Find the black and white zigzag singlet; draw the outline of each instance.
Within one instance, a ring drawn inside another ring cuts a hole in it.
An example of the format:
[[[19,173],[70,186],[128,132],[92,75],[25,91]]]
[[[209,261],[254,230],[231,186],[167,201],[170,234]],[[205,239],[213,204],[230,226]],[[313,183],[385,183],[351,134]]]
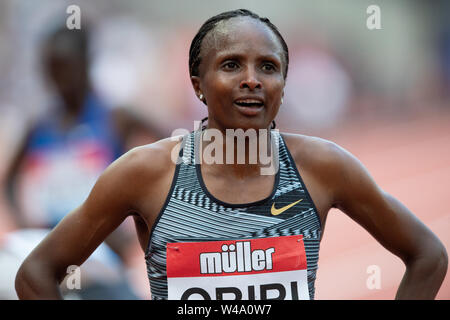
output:
[[[201,175],[200,164],[198,159],[201,130],[197,130],[184,137],[169,194],[152,228],[145,256],[150,284],[152,299],[188,300],[192,299],[223,300],[314,299],[314,284],[316,276],[321,232],[321,225],[317,210],[306,188],[283,138],[277,130],[271,130],[272,140],[278,151],[278,167],[272,192],[269,197],[259,201],[245,204],[230,204],[219,200],[209,193]]]

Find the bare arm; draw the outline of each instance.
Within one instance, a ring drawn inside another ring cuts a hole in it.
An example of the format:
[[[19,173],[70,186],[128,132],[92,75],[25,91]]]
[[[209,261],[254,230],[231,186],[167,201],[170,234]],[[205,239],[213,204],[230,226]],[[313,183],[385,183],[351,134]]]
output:
[[[163,170],[154,164],[154,172],[143,171],[141,163],[148,163],[148,155],[159,151],[145,152],[145,159],[140,153],[134,149],[114,162],[112,165],[108,167],[98,180],[86,201],[79,207],[66,216],[40,244],[33,250],[20,267],[16,277],[16,290],[20,299],[62,299],[58,284],[63,280],[68,266],[73,265],[80,266],[110,233],[118,227],[126,217],[137,212],[135,205],[139,201],[141,185],[151,177],[156,181]]]
[[[396,199],[379,188],[362,164],[351,154],[335,145],[330,143],[329,147],[336,167],[330,181],[334,186],[334,206],[340,209],[364,228],[376,238],[379,243],[402,260],[407,268],[395,299],[434,299],[444,279],[447,269],[448,258],[445,248],[441,242],[430,229],[425,226],[415,215]]]

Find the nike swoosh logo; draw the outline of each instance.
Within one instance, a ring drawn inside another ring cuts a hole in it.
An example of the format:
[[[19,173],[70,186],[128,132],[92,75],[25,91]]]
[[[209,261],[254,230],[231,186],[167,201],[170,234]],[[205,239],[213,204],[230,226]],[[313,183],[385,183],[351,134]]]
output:
[[[271,214],[275,216],[280,214],[292,207],[304,199],[301,199],[297,201],[283,207],[278,209],[275,208],[275,201],[273,204],[271,208]]]

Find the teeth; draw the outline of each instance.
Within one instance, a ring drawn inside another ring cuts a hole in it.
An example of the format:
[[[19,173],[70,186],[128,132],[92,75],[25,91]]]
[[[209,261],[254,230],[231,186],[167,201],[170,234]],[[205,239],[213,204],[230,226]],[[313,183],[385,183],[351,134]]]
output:
[[[262,104],[262,102],[258,100],[247,99],[245,100],[238,100],[235,102],[239,103],[254,104]]]

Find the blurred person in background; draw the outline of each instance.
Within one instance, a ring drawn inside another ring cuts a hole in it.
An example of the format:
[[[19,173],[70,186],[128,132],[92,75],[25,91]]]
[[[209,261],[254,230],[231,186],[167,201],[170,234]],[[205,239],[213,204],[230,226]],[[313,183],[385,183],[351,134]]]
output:
[[[18,230],[7,236],[3,246],[3,253],[0,257],[4,267],[7,262],[11,269],[17,268],[25,257],[62,218],[84,200],[101,172],[114,160],[137,144],[150,143],[159,139],[161,135],[156,128],[143,121],[126,108],[109,108],[93,90],[89,77],[89,33],[87,29],[75,30],[60,27],[44,41],[42,49],[43,65],[45,77],[55,90],[57,98],[54,108],[35,123],[25,135],[7,171],[7,194]],[[135,244],[135,239],[128,225],[124,224],[108,237],[105,241],[114,252],[104,245],[90,260],[94,263],[86,263],[86,276],[83,280],[90,278],[95,280],[88,283],[83,283],[82,290],[77,292],[79,298],[94,299],[133,299],[137,298],[123,278],[121,260],[126,262],[128,249]],[[11,290],[15,294],[13,285],[16,270],[9,271]],[[12,261],[14,255],[5,256],[5,252],[14,253],[17,261]]]

